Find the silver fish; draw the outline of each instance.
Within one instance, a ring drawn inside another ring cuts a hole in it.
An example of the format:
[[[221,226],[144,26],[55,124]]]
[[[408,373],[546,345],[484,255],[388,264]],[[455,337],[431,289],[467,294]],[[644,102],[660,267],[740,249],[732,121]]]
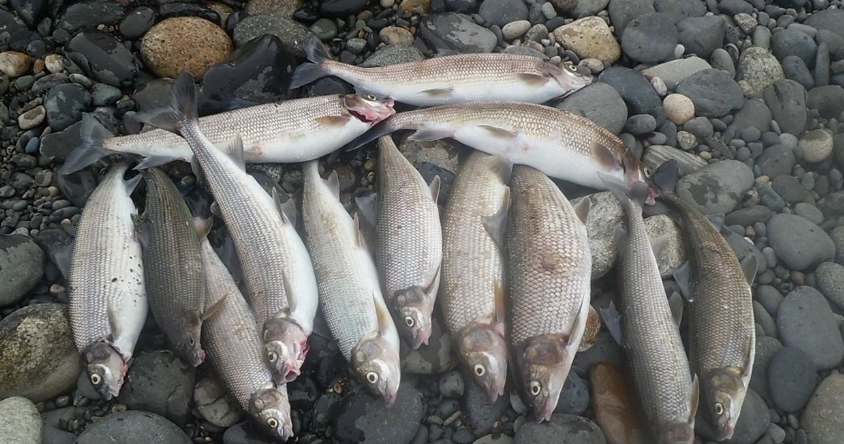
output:
[[[510,183],[512,198],[507,229],[507,244],[510,285],[510,342],[520,390],[538,421],[549,421],[554,412],[585,330],[590,306],[591,256],[586,228],[584,222],[588,216],[590,200],[585,198],[575,210],[559,189],[546,175],[531,167],[515,166]]]
[[[281,206],[277,196],[270,196],[255,179],[244,171],[242,143],[237,135],[229,145],[222,148],[229,156],[215,147],[202,131],[196,120],[196,89],[190,74],[184,73],[176,79],[171,107],[147,118],[152,125],[179,130],[192,149],[229,229],[245,274],[245,281],[266,347],[266,356],[279,384],[298,375],[307,351],[307,338],[311,334],[318,303],[316,280],[307,250],[290,219],[292,200]]]
[[[517,101],[539,103],[566,96],[590,84],[593,80],[592,74],[578,72],[577,67],[569,63],[558,64],[531,56],[499,53],[450,55],[423,60],[380,67],[363,68],[332,60],[323,45],[316,43],[307,48],[307,57],[311,63],[300,65],[293,74],[291,88],[299,87],[326,76],[335,76],[353,84],[358,92],[370,94],[417,106],[434,106],[479,101]]]
[[[118,395],[129,367],[136,343],[146,320],[148,310],[141,247],[137,239],[132,216],[138,213],[130,196],[141,176],[125,181],[123,177],[128,167],[124,164],[118,164],[111,167],[105,178],[92,193],[82,213],[78,226],[70,265],[69,282],[70,318],[75,342],[86,363],[86,369],[93,387],[107,400]]]
[[[275,103],[269,103],[203,117],[198,120],[200,129],[214,145],[228,144],[237,134],[243,139],[245,162],[270,163],[300,162],[317,158],[330,153],[394,113],[392,100],[378,100],[371,96],[351,95],[329,95],[311,98],[296,99]],[[153,130],[134,135],[113,137],[92,115],[84,115],[82,122],[82,145],[73,150],[60,169],[61,174],[68,174],[86,167],[104,156],[118,153],[139,155],[145,159],[138,168],[152,167],[176,160],[191,162],[194,154],[183,138],[164,130]]]
[[[639,182],[630,191],[612,178],[607,178],[607,185],[625,209],[627,216],[627,230],[617,226],[615,233],[615,242],[619,251],[620,342],[625,350],[635,389],[652,432],[660,444],[691,444],[694,440],[694,426],[698,403],[699,386],[697,377],[692,378],[688,361],[678,328],[679,319],[675,320],[665,292],[655,255],[665,241],[664,237],[649,241],[642,215],[642,208],[649,191],[647,185]],[[679,295],[673,295],[681,305]],[[615,326],[610,330],[619,333]]]
[[[629,186],[636,182],[644,182],[650,172],[633,153],[629,151],[618,137],[587,119],[569,112],[538,104],[510,102],[475,102],[421,109],[399,113],[376,125],[369,131],[348,144],[347,148],[355,148],[375,139],[399,130],[415,130],[410,140],[432,140],[451,138],[475,149],[506,159],[510,163],[531,166],[551,177],[598,189],[607,189],[596,173],[603,172],[625,181]],[[653,204],[654,192],[647,202]]]
[[[264,360],[263,345],[257,329],[255,318],[226,267],[217,255],[207,239],[203,238],[201,242],[201,256],[206,275],[209,302],[218,307],[205,323],[202,333],[202,340],[208,350],[208,358],[230,392],[243,408],[264,431],[284,442],[293,435],[289,401],[286,385],[276,386],[271,373]]]
[[[303,218],[309,248],[317,275],[323,314],[344,358],[351,363],[352,369],[370,391],[382,397],[389,408],[394,404],[400,380],[399,336],[382,295],[375,265],[361,233],[358,219],[349,216],[339,199],[339,182],[334,171],[326,182],[319,174],[317,160],[304,163]]]
[[[505,321],[506,289],[503,250],[505,228],[510,199],[510,190],[507,185],[512,166],[502,159],[476,151],[460,166],[445,212],[442,274],[444,285],[441,297],[446,326],[451,334],[463,364],[470,370],[475,382],[485,389],[492,402],[503,394],[506,380],[508,356]]]

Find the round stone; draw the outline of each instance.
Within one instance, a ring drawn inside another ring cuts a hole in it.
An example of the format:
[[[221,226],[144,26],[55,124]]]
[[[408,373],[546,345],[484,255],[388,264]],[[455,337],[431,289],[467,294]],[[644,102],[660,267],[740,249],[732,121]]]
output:
[[[0,53],[0,72],[2,72],[6,75],[13,78],[21,76],[27,72],[28,72],[32,64],[32,60],[30,56],[24,53],[13,51],[7,51]]]
[[[33,288],[40,281],[44,271],[44,254],[40,247],[27,236],[15,235],[0,235],[0,307],[17,302]]]
[[[379,37],[388,45],[410,45],[413,43],[414,37],[411,32],[403,28],[395,26],[390,26],[382,29],[379,33]]]
[[[42,426],[41,417],[35,405],[28,399],[21,397],[11,397],[0,401],[0,440],[5,444],[40,444],[42,441]],[[52,444],[45,439],[43,442],[46,444]]]
[[[683,125],[694,117],[695,110],[693,102],[687,97],[681,94],[670,94],[664,99],[663,104],[668,119],[678,125]]]
[[[802,415],[800,423],[808,436],[808,440],[803,442],[828,444],[844,442],[844,400],[844,375],[833,371],[818,387]]]
[[[76,440],[75,444],[100,444],[108,442],[124,444],[192,444],[190,438],[178,427],[164,418],[153,413],[140,411],[124,411],[107,415],[101,420],[89,426]]]
[[[553,30],[554,38],[566,49],[571,50],[581,58],[596,58],[607,64],[615,62],[621,55],[621,48],[605,21],[598,17],[586,17]]]
[[[810,357],[816,370],[826,370],[838,366],[844,357],[844,340],[838,327],[835,316],[824,296],[812,287],[800,286],[790,293],[780,305],[777,314],[777,329],[785,346],[799,349]]]
[[[811,357],[797,348],[785,347],[776,354],[769,364],[767,373],[770,391],[774,402],[778,408],[786,412],[795,412],[802,408],[808,400],[815,388],[817,375]]]
[[[791,214],[777,214],[771,218],[767,225],[769,241],[777,256],[789,269],[800,271],[805,270],[814,265],[823,262],[833,260],[835,255],[835,246],[830,236],[818,226],[805,218]]]
[[[506,24],[502,29],[502,34],[505,40],[511,41],[519,38],[523,36],[531,27],[531,22],[527,20],[519,20]]]
[[[233,51],[232,41],[226,33],[220,27],[209,21],[196,17],[173,17],[164,20],[151,28],[141,41],[141,55],[145,62],[158,76],[175,78],[182,70],[189,70],[195,79],[202,77],[208,68],[224,61]]]
[[[824,129],[816,129],[805,133],[801,139],[798,146],[804,150],[804,160],[809,163],[817,163],[827,159],[831,154],[833,150],[833,136],[830,130]]]

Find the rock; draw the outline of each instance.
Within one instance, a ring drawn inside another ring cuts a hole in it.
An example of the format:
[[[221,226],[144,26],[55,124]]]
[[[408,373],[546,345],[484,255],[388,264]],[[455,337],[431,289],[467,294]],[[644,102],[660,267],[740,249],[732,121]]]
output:
[[[744,80],[749,86],[750,97],[757,98],[761,98],[764,88],[779,80],[784,78],[783,70],[779,62],[771,53],[764,49],[756,47],[752,47],[743,52],[739,60],[737,75],[739,80]]]
[[[356,14],[366,8],[369,3],[369,0],[328,0],[320,3],[320,11],[323,16],[333,18],[344,18]]]
[[[844,88],[838,85],[827,85],[813,88],[808,92],[807,97],[806,104],[808,108],[817,110],[821,117],[826,119],[839,118],[844,110]]]
[[[242,411],[237,401],[229,394],[224,386],[214,377],[209,376],[200,380],[196,385],[193,394],[193,399],[197,409],[205,420],[218,427],[226,428],[234,425],[240,420]]]
[[[223,61],[232,53],[233,49],[231,40],[222,29],[211,22],[197,17],[172,17],[164,20],[152,27],[144,37],[141,43],[141,54],[146,65],[159,76],[174,78],[183,70],[189,70],[195,78],[202,77],[210,67]]]
[[[18,125],[22,131],[37,127],[44,121],[46,114],[44,106],[40,105],[18,116]]]
[[[765,433],[769,426],[770,422],[770,414],[767,406],[764,401],[757,393],[752,390],[748,390],[741,411],[733,436],[728,442],[732,444],[753,444]],[[705,420],[696,421],[695,430],[699,435],[712,439],[714,436]]]
[[[602,331],[598,335],[594,342],[593,346],[587,350],[576,354],[572,367],[572,371],[576,371],[581,377],[587,377],[590,370],[596,365],[603,362],[608,363],[620,368],[625,365],[623,358],[623,353],[621,348],[607,331]]]
[[[103,83],[98,83],[93,86],[91,91],[92,103],[95,106],[105,106],[114,105],[122,96],[122,91],[119,89]]]
[[[649,63],[659,62],[672,58],[678,41],[678,32],[671,15],[660,13],[650,13],[639,16],[628,23],[621,38],[623,51],[627,56],[640,62]]]
[[[703,70],[712,68],[707,61],[698,57],[689,57],[666,62],[646,69],[642,72],[647,76],[661,78],[663,81],[677,84],[686,78],[695,73]]]
[[[779,308],[777,314],[777,328],[785,346],[799,349],[811,357],[816,370],[826,370],[837,366],[844,357],[844,342],[833,313],[823,295],[813,288],[805,286],[800,286],[786,296]]]
[[[629,114],[650,114],[656,117],[657,110],[661,107],[662,101],[647,79],[640,72],[622,67],[611,67],[600,74],[599,81],[608,84],[616,90],[627,105]],[[658,125],[662,123],[659,118],[656,120]]]
[[[340,407],[340,412],[335,421],[334,430],[335,442],[342,444],[363,442],[378,444],[408,444],[415,437],[418,426],[425,412],[422,402],[422,393],[408,383],[402,383],[399,388],[395,405],[388,409],[382,399],[375,398],[364,391],[360,391],[346,396]]]
[[[824,220],[823,213],[818,208],[805,202],[801,202],[793,206],[794,213],[809,220],[818,225],[822,224]]]
[[[656,122],[653,116],[646,114],[639,114],[629,117],[625,124],[625,131],[635,136],[642,136],[655,130],[656,126]]]
[[[280,16],[288,19],[292,19],[296,10],[301,9],[304,5],[304,0],[249,0],[246,5],[245,10],[248,14],[253,16],[258,15]]]
[[[389,45],[411,45],[415,37],[406,29],[394,26],[384,27],[379,33],[379,36],[383,42]],[[530,25],[528,21],[528,28]],[[519,38],[523,33],[518,36]]]
[[[820,209],[825,216],[834,218],[839,216],[844,215],[844,192],[835,192],[827,195],[817,202],[817,208]]]
[[[707,117],[720,117],[735,109],[741,108],[744,104],[743,94],[740,87],[729,75],[722,71],[714,69],[707,69],[696,73],[688,77],[678,84],[676,92],[687,96],[695,105],[697,115]]]
[[[596,82],[579,90],[566,98],[558,104],[557,108],[585,117],[615,134],[620,133],[627,119],[627,107],[623,99],[613,87],[601,82]]]
[[[295,56],[301,58],[305,58],[305,51],[309,42],[319,38],[302,24],[282,17],[272,16],[259,16],[247,16],[235,26],[232,37],[237,47],[243,46],[250,41],[266,34],[272,34],[279,38],[284,49]]]
[[[507,24],[519,20],[524,20],[528,18],[528,8],[524,1],[520,0],[484,0],[481,4],[478,14],[485,19],[484,20],[487,25],[495,25],[502,27]]]
[[[107,415],[101,420],[89,426],[78,438],[75,444],[101,444],[107,442],[126,444],[189,444],[193,441],[175,425],[164,418],[153,413],[137,411],[124,411]]]
[[[87,30],[79,33],[71,39],[66,49],[78,55],[74,62],[81,58],[87,64],[81,67],[92,77],[96,80],[116,87],[127,86],[133,82],[138,72],[134,57],[128,49],[112,36],[101,31]]]
[[[168,351],[156,351],[143,353],[135,357],[124,385],[120,392],[119,401],[130,409],[147,411],[161,415],[179,425],[184,427],[190,416],[190,401],[192,400],[195,381],[195,370],[172,353]]]
[[[649,432],[641,420],[637,411],[638,404],[629,388],[632,384],[618,367],[606,363],[602,363],[595,366],[590,373],[590,378],[594,400],[595,421],[605,435],[607,444],[644,444],[648,443]]]
[[[588,419],[578,416],[562,414],[554,414],[549,422],[538,423],[531,421],[526,422],[515,434],[513,444],[605,444],[606,440],[600,428]]]
[[[512,444],[513,440],[512,438],[506,435],[499,433],[494,434],[486,435],[474,441],[472,444]]]
[[[792,169],[796,162],[792,149],[784,145],[774,145],[764,150],[761,156],[757,159],[756,163],[759,167],[762,174],[770,177],[775,178],[781,175],[790,174]]]
[[[20,235],[0,235],[0,307],[15,303],[23,297],[38,284],[44,272],[44,254],[40,247],[28,237]]]
[[[735,114],[732,125],[739,131],[752,127],[762,132],[770,130],[770,123],[772,119],[771,111],[762,100],[756,99],[751,99],[746,101],[744,107]]]
[[[765,103],[769,108],[772,114],[773,118],[778,124],[783,132],[797,135],[801,135],[806,126],[807,117],[806,100],[806,92],[802,85],[792,80],[785,79],[776,82],[764,89],[763,96]]]
[[[684,177],[677,183],[677,194],[684,200],[694,205],[705,214],[712,214],[727,213],[733,210],[742,199],[745,193],[752,188],[754,179],[752,171],[748,166],[741,162],[733,160],[722,160]]]
[[[51,303],[42,303],[21,308],[0,321],[0,362],[0,398],[15,396],[25,397],[35,402],[45,401],[67,392],[75,386],[82,367],[71,332],[67,306]]]
[[[779,214],[772,217],[767,226],[770,245],[775,251],[777,255],[790,270],[804,270],[818,263],[833,260],[835,253],[835,247],[828,234],[815,224],[799,216],[787,214]]]
[[[532,27],[531,23],[527,20],[517,20],[519,21],[510,22],[503,26],[502,31],[505,40],[511,41],[521,37]],[[412,42],[412,36],[411,39]]]
[[[72,84],[64,84],[55,86],[49,90],[45,98],[44,104],[46,112],[46,119],[48,124],[55,131],[62,131],[72,124],[80,120],[83,112],[91,105],[92,99],[91,95],[82,85]]]
[[[369,67],[378,67],[424,60],[425,58],[421,51],[414,46],[404,45],[393,45],[380,48],[373,54],[365,59],[359,66],[364,68]]]
[[[797,348],[787,347],[778,352],[770,362],[767,374],[771,395],[776,406],[784,412],[795,412],[799,410],[805,405],[815,388],[817,375],[811,357]]]
[[[30,56],[24,53],[13,51],[5,51],[0,54],[0,71],[11,78],[19,77],[27,73],[32,65],[32,60]]]
[[[802,59],[793,55],[788,55],[782,62],[782,68],[786,78],[796,81],[802,85],[807,89],[813,88],[815,84],[814,77]]]
[[[770,393],[767,374],[768,365],[773,358],[783,347],[781,343],[774,337],[757,335],[755,355],[749,388],[769,402],[773,403]]]
[[[663,106],[665,109],[667,118],[674,123],[678,125],[682,125],[693,118],[695,114],[695,110],[694,103],[687,97],[681,94],[669,94],[663,101]]]
[[[449,48],[461,53],[491,53],[497,44],[497,38],[493,32],[478,25],[466,15],[453,13],[431,15],[421,21],[419,28],[422,37],[436,46],[438,42],[444,43]]]
[[[129,11],[120,23],[119,29],[122,35],[130,39],[136,39],[142,37],[155,23],[155,13],[150,7],[142,6]]]
[[[46,426],[42,426],[42,433],[41,444],[74,444],[76,437],[74,434],[54,427]]]
[[[833,262],[825,262],[818,265],[815,271],[815,276],[818,288],[828,299],[839,307],[844,307],[844,266]]]
[[[655,12],[652,1],[646,0],[611,0],[608,9],[610,20],[615,29],[617,35],[623,35],[625,28],[630,21],[642,15]]]
[[[769,208],[759,205],[753,205],[753,206],[742,208],[727,214],[725,218],[725,225],[740,225],[745,227],[754,225],[756,223],[765,223],[772,217],[773,213]]]
[[[726,31],[726,26],[724,20],[718,16],[706,16],[702,17],[694,17],[683,19],[676,24],[679,43],[683,45],[688,53],[694,54],[702,58],[709,58],[713,51],[721,47],[723,43]]]
[[[621,49],[606,23],[598,17],[586,17],[553,30],[554,37],[564,48],[572,51],[582,59],[593,58],[600,60],[606,64],[610,64],[616,61],[621,55]]]
[[[672,14],[678,18],[697,17],[703,16],[706,12],[706,8],[704,4],[699,2],[687,2],[683,0],[656,0],[654,3],[654,7],[658,13],[659,12]]]
[[[595,15],[606,8],[610,0],[578,0],[577,5],[574,10],[569,13],[568,15],[577,19]]]
[[[555,413],[578,415],[584,414],[590,403],[589,391],[584,381],[574,372],[570,372],[562,389],[558,403],[555,409]]]
[[[30,400],[20,397],[10,397],[0,401],[0,442],[7,444],[40,444],[42,435],[42,425],[40,415],[35,405]]]
[[[662,145],[650,145],[645,150],[642,160],[645,165],[652,171],[656,171],[665,161],[673,159],[677,161],[679,165],[679,175],[682,177],[708,166],[707,162],[700,157],[694,154],[688,153],[673,147]]]
[[[831,444],[844,442],[844,403],[844,376],[837,372],[833,372],[822,381],[813,395],[801,417],[800,423],[807,435],[810,443],[817,444]]]
[[[464,392],[464,382],[461,374],[457,371],[451,371],[441,376],[439,380],[439,391],[442,396],[452,398],[458,398],[462,396]]]
[[[57,22],[57,28],[65,30],[72,34],[79,30],[90,28],[95,28],[99,25],[112,25],[116,24],[123,18],[125,11],[123,6],[117,2],[95,0],[86,2],[76,2],[69,5]]]
[[[510,405],[509,400],[507,396],[501,396],[493,403],[489,403],[489,398],[484,389],[480,387],[468,377],[463,377],[466,382],[464,396],[462,400],[463,410],[468,419],[468,423],[474,432],[476,436],[484,435],[490,432]],[[505,394],[510,389],[505,387]]]
[[[457,364],[456,358],[453,352],[450,335],[444,332],[442,325],[438,318],[434,317],[432,323],[432,333],[428,345],[412,351],[405,347],[402,347],[402,372],[413,374],[437,374],[444,373],[454,368]]]
[[[12,8],[29,28],[36,28],[36,26],[41,17],[46,13],[49,2],[45,0],[11,0],[10,3]]]
[[[795,29],[789,28],[774,34],[772,38],[772,50],[777,59],[784,60],[786,56],[793,55],[802,59],[807,66],[814,66],[817,45],[813,39],[805,33]]]
[[[223,444],[275,444],[278,442],[271,438],[261,430],[256,427],[252,421],[244,421],[227,429],[223,435]],[[322,443],[319,440],[314,443]]]
[[[833,146],[833,136],[830,130],[822,129],[817,129],[805,133],[801,138],[798,146],[804,150],[804,155],[803,160],[809,163],[816,163],[824,161],[832,154]]]
[[[399,5],[399,13],[404,16],[413,15],[425,16],[429,14],[431,10],[431,0],[403,0]]]

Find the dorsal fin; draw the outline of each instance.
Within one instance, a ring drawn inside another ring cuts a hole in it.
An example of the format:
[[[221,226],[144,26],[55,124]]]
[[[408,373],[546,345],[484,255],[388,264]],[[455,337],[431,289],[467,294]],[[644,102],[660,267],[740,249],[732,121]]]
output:
[[[686,262],[679,268],[674,271],[673,276],[681,291],[682,296],[689,302],[693,302],[693,290],[691,280],[691,266],[689,262]]]
[[[127,195],[132,196],[133,192],[142,178],[142,174],[137,174],[137,175],[127,180],[124,180],[124,185],[127,191]]]
[[[588,220],[589,213],[591,208],[591,201],[588,197],[584,197],[574,208],[575,213],[582,223],[586,224]]]
[[[751,252],[742,260],[740,264],[747,283],[748,285],[752,285],[758,270],[758,260],[755,254]]]
[[[339,199],[340,194],[339,179],[336,171],[332,171],[329,175],[327,179],[325,179],[328,187],[331,191],[335,197]]]
[[[601,316],[604,322],[616,343],[623,347],[623,340],[620,321],[621,315],[616,308],[612,300],[607,308],[600,309]]]
[[[435,203],[438,202],[438,199],[441,187],[441,179],[439,175],[436,175],[429,186],[429,191],[432,199]]]
[[[224,144],[218,146],[221,152],[225,153],[241,170],[245,171],[245,161],[242,138],[238,132],[231,140]]]
[[[375,227],[377,223],[378,205],[378,193],[371,193],[364,196],[355,196],[355,203],[359,210],[365,221],[373,227]]]

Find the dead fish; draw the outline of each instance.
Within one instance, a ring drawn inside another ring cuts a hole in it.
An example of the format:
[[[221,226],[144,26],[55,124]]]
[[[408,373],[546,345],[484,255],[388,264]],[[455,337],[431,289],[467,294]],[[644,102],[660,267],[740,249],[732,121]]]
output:
[[[518,101],[536,103],[543,103],[556,98],[562,98],[592,83],[593,75],[578,72],[577,67],[569,63],[558,64],[532,56],[499,53],[450,55],[423,60],[380,67],[363,68],[332,60],[322,44],[316,42],[307,48],[307,58],[311,63],[300,65],[293,74],[291,88],[296,88],[327,76],[334,76],[353,84],[358,92],[370,94],[417,106],[432,106],[479,101]]]
[[[132,216],[138,213],[130,196],[141,176],[124,181],[123,177],[128,167],[124,164],[116,164],[110,168],[106,176],[90,196],[80,218],[70,263],[69,282],[70,320],[76,346],[83,356],[91,384],[107,400],[117,396],[127,374],[137,340],[144,325],[148,311],[141,246],[137,238]]]
[[[510,201],[509,177],[513,166],[503,159],[474,151],[459,169],[445,212],[443,227],[443,293],[440,297],[446,325],[451,334],[461,360],[471,373],[475,383],[484,388],[492,402],[504,393],[507,371],[508,350],[506,339],[505,313],[506,307],[504,257],[504,233]]]
[[[591,256],[585,223],[589,210],[589,199],[582,200],[578,208],[574,208],[559,189],[546,175],[531,167],[515,166],[510,183],[512,197],[507,228],[507,243],[510,291],[510,343],[521,393],[537,419],[541,421],[549,421],[554,412],[585,329],[590,305],[591,275]]]

